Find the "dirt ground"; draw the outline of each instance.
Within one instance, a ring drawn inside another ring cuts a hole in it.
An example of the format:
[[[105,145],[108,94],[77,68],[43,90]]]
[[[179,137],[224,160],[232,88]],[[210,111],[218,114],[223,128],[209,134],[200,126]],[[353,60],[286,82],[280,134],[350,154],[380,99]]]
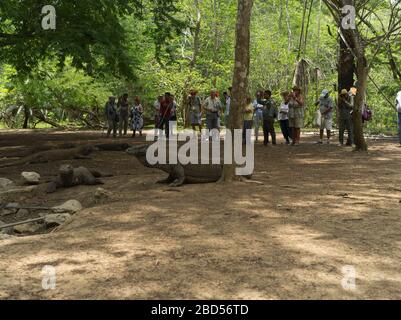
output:
[[[0,241],[0,299],[376,299],[401,299],[401,149],[392,141],[369,141],[370,149],[368,155],[333,145],[315,145],[316,137],[305,137],[300,147],[281,145],[265,147],[259,143],[255,147],[256,161],[254,179],[262,184],[249,183],[185,185],[177,190],[154,182],[166,176],[163,172],[143,167],[136,159],[122,152],[96,152],[92,160],[75,160],[0,169],[0,176],[17,181],[22,171],[37,171],[45,181],[55,175],[60,164],[66,162],[104,170],[115,175],[105,179],[104,188],[112,193],[112,200],[97,202],[94,198],[95,186],[83,186],[62,190],[50,195],[44,193],[44,184],[34,191],[2,200],[37,205],[57,205],[69,199],[78,199],[85,209],[74,215],[73,220],[54,232]],[[46,143],[87,143],[108,141],[97,132],[17,131],[2,131],[0,135],[0,156],[4,157],[11,150]],[[42,288],[42,267],[52,265],[56,271],[56,289],[47,291]],[[353,266],[356,272],[356,287],[352,291],[342,288],[344,266]]]

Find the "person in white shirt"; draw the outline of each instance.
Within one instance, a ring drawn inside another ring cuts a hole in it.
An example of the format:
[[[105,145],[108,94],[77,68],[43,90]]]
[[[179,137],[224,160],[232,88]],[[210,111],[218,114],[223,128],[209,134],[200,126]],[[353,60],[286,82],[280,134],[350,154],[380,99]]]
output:
[[[401,148],[401,91],[399,91],[397,95],[396,101],[396,105],[398,116],[398,125],[399,141],[400,145],[399,145]]]
[[[266,101],[263,96],[263,92],[259,91],[258,90],[256,94],[256,98],[253,102],[254,112],[254,119],[255,137],[255,141],[258,141],[259,136],[259,132],[260,126],[263,126],[263,110],[265,106]]]
[[[287,91],[281,93],[281,96],[283,100],[280,106],[278,114],[278,118],[283,136],[286,141],[286,144],[289,145],[290,143],[290,139],[291,133],[290,135],[289,118],[288,116],[289,110],[290,93]]]

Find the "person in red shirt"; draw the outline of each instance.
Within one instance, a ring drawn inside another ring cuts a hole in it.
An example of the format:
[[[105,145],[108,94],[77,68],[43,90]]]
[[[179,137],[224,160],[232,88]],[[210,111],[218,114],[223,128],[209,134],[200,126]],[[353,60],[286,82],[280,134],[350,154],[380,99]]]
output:
[[[173,105],[173,101],[171,97],[171,94],[167,92],[164,96],[163,100],[161,101],[160,108],[160,112],[159,117],[160,121],[159,122],[158,129],[165,130],[166,137],[168,138],[169,136],[169,122]]]

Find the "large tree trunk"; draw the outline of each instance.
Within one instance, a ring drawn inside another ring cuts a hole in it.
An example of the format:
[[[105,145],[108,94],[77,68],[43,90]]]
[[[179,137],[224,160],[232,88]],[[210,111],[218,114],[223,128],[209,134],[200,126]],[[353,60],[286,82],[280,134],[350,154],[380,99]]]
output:
[[[354,57],[352,53],[347,46],[341,37],[339,37],[339,42],[340,50],[338,58],[338,89],[339,93],[343,88],[349,91],[354,84],[355,62]]]
[[[253,4],[253,0],[238,0],[238,5],[236,29],[236,36],[235,59],[234,71],[232,89],[230,113],[228,128],[234,134],[234,129],[241,129],[242,112],[245,105],[248,92],[248,81],[250,62],[250,31],[251,15]],[[234,160],[232,165],[225,165],[222,176],[221,181],[232,181],[236,179],[235,171],[236,167]]]
[[[194,32],[193,37],[193,53],[189,65],[189,74],[185,82],[184,87],[182,99],[182,105],[183,115],[182,115],[184,123],[184,128],[190,127],[191,123],[190,122],[190,114],[189,105],[187,100],[188,96],[188,90],[193,88],[188,88],[191,84],[192,80],[192,72],[196,65],[196,64],[200,49],[200,37],[202,18],[199,0],[194,0],[194,5],[196,9],[196,16]]]
[[[354,141],[357,151],[367,151],[367,145],[364,136],[362,118],[362,111],[365,101],[367,86],[367,82],[369,71],[368,65],[365,52],[365,46],[358,29],[346,29],[348,30],[341,29],[341,32],[344,37],[344,40],[348,43],[344,43],[357,61],[356,71],[357,81],[357,94],[355,98],[355,103],[353,115]],[[346,85],[345,81],[351,81],[351,77],[350,73],[352,69],[351,63],[347,59],[345,68],[349,68],[346,70],[347,74],[341,81]],[[353,0],[343,0],[341,5],[353,5]],[[338,67],[342,69],[342,66]]]
[[[354,142],[356,146],[356,151],[367,151],[367,145],[365,140],[363,131],[362,114],[362,109],[365,102],[367,84],[368,74],[369,72],[366,59],[364,54],[362,55],[358,55],[357,72],[358,85],[358,89],[357,94],[355,98],[355,106],[353,115],[354,133]]]

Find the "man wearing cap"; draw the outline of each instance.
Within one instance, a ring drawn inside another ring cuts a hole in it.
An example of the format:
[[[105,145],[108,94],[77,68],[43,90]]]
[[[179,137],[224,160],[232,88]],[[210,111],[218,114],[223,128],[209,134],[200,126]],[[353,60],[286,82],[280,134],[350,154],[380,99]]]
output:
[[[330,96],[329,90],[325,89],[324,89],[321,94],[320,98],[319,99],[315,104],[316,106],[319,105],[320,111],[322,118],[320,128],[320,141],[317,143],[322,144],[323,142],[324,130],[326,130],[327,134],[327,144],[331,143],[330,142],[332,126],[333,112],[334,103],[331,97]]]
[[[351,96],[346,89],[342,89],[338,101],[338,105],[339,127],[339,140],[340,146],[344,146],[344,133],[347,129],[348,137],[346,145],[351,147],[353,143],[353,132],[352,117],[353,105],[352,100],[353,100]]]
[[[108,124],[107,137],[110,137],[111,131],[113,131],[113,137],[116,138],[117,132],[117,127],[118,119],[116,106],[115,102],[116,98],[111,96],[105,106],[105,112]]]

